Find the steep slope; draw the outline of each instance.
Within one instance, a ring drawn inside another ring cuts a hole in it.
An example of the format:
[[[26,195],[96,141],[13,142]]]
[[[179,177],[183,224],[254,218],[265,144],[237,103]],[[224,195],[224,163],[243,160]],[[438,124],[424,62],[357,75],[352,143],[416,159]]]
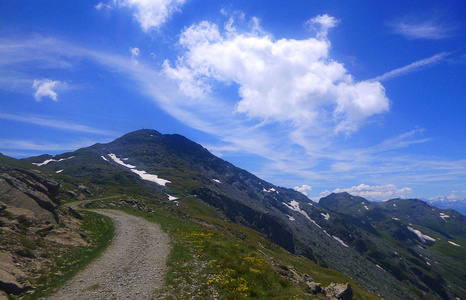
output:
[[[34,168],[29,164],[15,160],[0,154],[0,295],[1,297],[3,291],[9,294],[19,294],[33,288],[29,280],[40,276],[40,272],[52,263],[47,257],[50,250],[61,245],[79,246],[86,245],[87,241],[83,238],[84,232],[79,228],[81,216],[75,211],[61,205],[58,196],[67,193],[53,177]]]
[[[417,239],[415,224],[410,229],[404,224],[392,218],[384,207],[380,207],[364,199],[347,194],[333,195],[321,200],[321,205],[314,203],[302,194],[293,190],[275,186],[213,155],[201,146],[179,135],[163,135],[153,130],[140,130],[126,135],[108,144],[97,144],[90,147],[53,157],[47,156],[34,157],[24,160],[42,168],[81,180],[96,191],[149,194],[163,201],[170,201],[182,205],[184,200],[192,197],[215,208],[224,219],[244,225],[259,231],[276,243],[292,253],[305,256],[322,265],[328,265],[352,277],[365,287],[389,299],[453,298],[463,292],[459,287],[464,278],[453,284],[455,289],[446,288],[449,283],[423,260],[420,253],[412,249],[417,245],[423,247]],[[406,246],[390,235],[405,237],[413,245]],[[445,261],[451,258],[444,254]]]
[[[401,280],[409,280],[417,284],[424,284],[444,298],[452,297],[455,293],[464,297],[466,273],[464,267],[466,260],[465,240],[466,236],[465,226],[466,218],[456,211],[438,209],[418,199],[395,199],[383,202],[367,202],[364,210],[357,208],[361,199],[345,193],[332,194],[320,200],[320,204],[334,211],[354,223],[369,224],[373,228],[374,234],[365,236],[364,245],[377,245],[377,247],[361,247],[360,252],[377,264]]]

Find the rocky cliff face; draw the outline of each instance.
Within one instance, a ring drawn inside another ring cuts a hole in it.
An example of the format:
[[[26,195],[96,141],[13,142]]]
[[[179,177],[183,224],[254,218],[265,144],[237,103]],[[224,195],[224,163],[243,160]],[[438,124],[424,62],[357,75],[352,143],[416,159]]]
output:
[[[0,296],[2,291],[11,294],[19,294],[31,289],[28,279],[37,275],[39,271],[50,263],[46,254],[48,250],[58,244],[75,245],[85,245],[86,241],[82,237],[79,228],[79,214],[66,207],[61,206],[57,196],[64,191],[56,180],[35,169],[10,165],[11,159],[1,156],[0,161],[0,232],[1,236],[0,243]]]

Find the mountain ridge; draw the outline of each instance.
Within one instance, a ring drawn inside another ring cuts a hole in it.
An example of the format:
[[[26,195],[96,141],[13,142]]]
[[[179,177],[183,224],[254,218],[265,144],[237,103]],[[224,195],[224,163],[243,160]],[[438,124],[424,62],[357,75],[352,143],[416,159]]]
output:
[[[144,129],[127,134],[107,144],[98,144],[52,157],[46,156],[32,157],[23,160],[63,176],[71,176],[83,181],[93,191],[146,193],[163,202],[182,204],[184,198],[192,197],[214,208],[227,220],[258,230],[274,242],[296,255],[303,255],[323,265],[328,265],[358,280],[364,286],[388,298],[420,299],[426,296],[442,299],[453,298],[455,294],[466,296],[465,291],[461,286],[464,281],[454,282],[448,277],[448,272],[461,274],[455,261],[462,258],[450,258],[449,253],[464,242],[464,218],[452,212],[437,209],[428,219],[424,220],[415,214],[409,217],[403,216],[393,206],[423,207],[416,201],[392,200],[380,204],[345,193],[329,195],[316,204],[299,192],[274,185],[215,156],[202,146],[180,135],[165,135],[153,130]],[[422,257],[426,256],[441,262],[444,267],[440,268]],[[161,178],[167,183],[163,185],[147,178]],[[445,277],[454,288],[448,288]],[[434,209],[426,206],[423,211]],[[421,237],[428,236],[431,240]]]

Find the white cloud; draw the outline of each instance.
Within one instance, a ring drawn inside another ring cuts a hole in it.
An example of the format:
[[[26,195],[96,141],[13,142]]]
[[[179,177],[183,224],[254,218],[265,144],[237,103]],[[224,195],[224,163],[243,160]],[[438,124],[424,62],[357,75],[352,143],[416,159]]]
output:
[[[130,48],[131,58],[132,62],[137,65],[140,62],[137,59],[138,55],[139,57],[140,52],[139,48],[135,47],[136,48]]]
[[[236,112],[243,113],[249,117],[263,120],[285,122],[290,121],[296,126],[312,127],[324,123],[331,124],[336,132],[350,133],[356,131],[366,119],[374,115],[388,111],[389,103],[382,85],[378,82],[367,81],[355,82],[342,64],[329,58],[330,41],[323,39],[318,36],[336,25],[336,19],[325,15],[316,18],[311,21],[323,27],[317,37],[303,40],[285,39],[277,40],[257,29],[257,23],[247,31],[241,31],[230,23],[223,33],[216,25],[205,21],[185,29],[181,34],[180,43],[186,50],[178,59],[173,68],[167,60],[164,64],[164,71],[169,77],[178,81],[180,88],[185,94],[194,98],[202,98],[219,86],[234,84],[238,86],[238,93],[241,99],[236,103]]]
[[[33,67],[40,68],[45,65],[52,65],[56,68],[60,68],[60,64],[55,64],[57,56],[73,65],[85,59],[123,76],[121,80],[131,80],[134,92],[155,102],[163,110],[184,124],[208,134],[217,141],[208,143],[204,140],[198,141],[217,154],[256,157],[261,163],[239,166],[248,169],[258,176],[281,185],[293,187],[300,181],[312,182],[313,190],[326,189],[337,182],[363,182],[368,178],[373,182],[390,182],[397,185],[409,186],[417,188],[432,183],[455,183],[466,175],[466,159],[451,160],[439,156],[412,154],[401,150],[411,145],[427,141],[430,139],[417,136],[424,131],[417,129],[394,137],[364,145],[354,143],[353,137],[349,138],[332,135],[336,127],[339,115],[334,113],[337,105],[335,101],[331,110],[325,111],[326,107],[316,110],[319,117],[316,123],[304,122],[297,125],[290,122],[274,122],[272,118],[261,120],[248,119],[246,113],[233,113],[237,99],[233,97],[229,98],[223,94],[207,93],[201,98],[193,99],[182,94],[176,81],[167,78],[165,73],[142,61],[137,66],[132,62],[128,53],[120,55],[75,45],[51,38],[43,39],[0,40],[0,44],[9,46],[0,48],[0,64],[7,64],[13,69],[19,69],[26,62]],[[207,78],[206,84],[214,91],[225,82]],[[9,49],[15,49],[15,53],[22,53],[21,57],[13,56]],[[237,32],[236,35],[248,35],[249,31]],[[45,123],[53,126],[53,119]],[[236,88],[238,84],[233,82],[231,87]],[[33,59],[38,53],[40,58]],[[193,73],[187,68],[188,75]],[[257,39],[257,34],[251,36]],[[222,33],[221,38],[226,39]],[[271,39],[271,43],[277,43]]]
[[[110,5],[106,4],[102,2],[98,3],[98,4],[94,6],[97,10],[100,10],[104,8],[109,9],[114,8]]]
[[[427,39],[436,40],[445,38],[451,36],[453,31],[457,28],[451,28],[437,21],[432,20],[428,21],[416,22],[402,21],[397,23],[389,24],[393,29],[395,33],[400,34],[404,36],[409,39]]]
[[[427,66],[432,65],[442,60],[446,57],[450,55],[451,53],[446,52],[442,52],[431,57],[414,62],[406,66],[399,68],[395,69],[377,77],[372,80],[375,81],[382,81],[390,79],[401,76],[407,73],[412,72],[422,67],[426,67]]]
[[[56,90],[62,89],[66,89],[68,88],[68,84],[64,82],[58,81],[54,81],[49,79],[45,79],[37,80],[38,79],[34,80],[32,87],[37,90],[34,94],[35,99],[38,101],[42,100],[43,97],[48,97],[55,101],[57,101],[57,96]]]
[[[118,136],[119,134],[115,132],[96,128],[83,125],[79,124],[72,123],[61,120],[51,119],[42,118],[34,116],[23,116],[15,115],[0,113],[0,119],[8,120],[27,123],[62,130],[68,131],[72,131],[96,134],[102,135],[113,136]]]
[[[328,33],[329,29],[336,27],[340,21],[335,18],[326,14],[322,15],[320,15],[310,19],[306,23],[310,28],[317,31],[317,37],[322,38],[326,38]]]
[[[140,52],[139,48],[135,47],[136,48],[130,48],[130,52],[132,56],[132,58],[135,58],[139,56]]]
[[[118,7],[130,7],[135,9],[134,17],[139,23],[142,28],[146,33],[152,29],[156,29],[168,21],[169,18],[175,13],[181,11],[180,8],[187,0],[113,0],[114,5]],[[97,10],[103,7],[109,7],[102,3],[100,3],[96,6]]]
[[[351,194],[356,196],[360,196],[367,199],[378,199],[378,200],[391,198],[396,197],[402,197],[407,194],[409,194],[413,192],[411,188],[406,187],[404,188],[398,189],[396,185],[391,184],[376,186],[372,186],[364,184],[360,184],[360,185],[342,189],[338,188],[333,191],[335,193],[347,192]]]
[[[300,187],[296,186],[294,189],[297,191],[302,193],[307,196],[309,191],[313,190],[312,189],[312,187],[308,185],[305,185],[305,184]]]
[[[83,147],[87,147],[98,142],[103,142],[100,140],[82,139],[78,141],[58,143],[50,143],[42,141],[20,140],[12,140],[0,139],[0,149],[16,149],[21,150],[32,151],[23,156],[34,155],[34,151],[58,151],[75,150]]]

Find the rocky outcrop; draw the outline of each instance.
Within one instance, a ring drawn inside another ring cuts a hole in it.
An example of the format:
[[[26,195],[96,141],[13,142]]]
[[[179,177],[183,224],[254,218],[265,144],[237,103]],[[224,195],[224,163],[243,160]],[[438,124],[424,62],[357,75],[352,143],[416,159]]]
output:
[[[332,283],[327,287],[322,287],[321,283],[316,282],[307,274],[299,274],[295,268],[291,266],[286,266],[281,264],[277,264],[276,261],[262,252],[267,259],[272,265],[275,271],[279,274],[292,282],[297,285],[303,286],[307,286],[308,293],[315,296],[319,298],[325,297],[332,300],[353,300],[353,293],[351,287],[349,283],[343,284]]]
[[[328,287],[324,288],[325,295],[330,299],[333,300],[349,300],[353,299],[353,292],[349,283],[345,284],[341,284],[331,283]]]
[[[13,263],[13,258],[11,254],[7,252],[0,251],[0,289],[9,294],[18,295],[32,288],[27,282],[20,283],[25,277],[25,273],[16,267]]]
[[[0,288],[0,299],[5,295],[19,295],[33,288],[29,280],[37,277],[42,270],[52,262],[46,258],[49,252],[58,245],[64,245],[83,246],[88,245],[81,235],[80,228],[79,212],[70,209],[61,205],[58,196],[61,192],[60,184],[51,177],[37,170],[17,167],[0,160]]]
[[[59,216],[57,210],[57,201],[55,197],[60,187],[59,183],[41,174],[30,171],[15,169],[0,165],[0,202],[7,206],[9,211],[14,215],[26,215],[28,218],[42,222],[58,224],[59,220]]]

